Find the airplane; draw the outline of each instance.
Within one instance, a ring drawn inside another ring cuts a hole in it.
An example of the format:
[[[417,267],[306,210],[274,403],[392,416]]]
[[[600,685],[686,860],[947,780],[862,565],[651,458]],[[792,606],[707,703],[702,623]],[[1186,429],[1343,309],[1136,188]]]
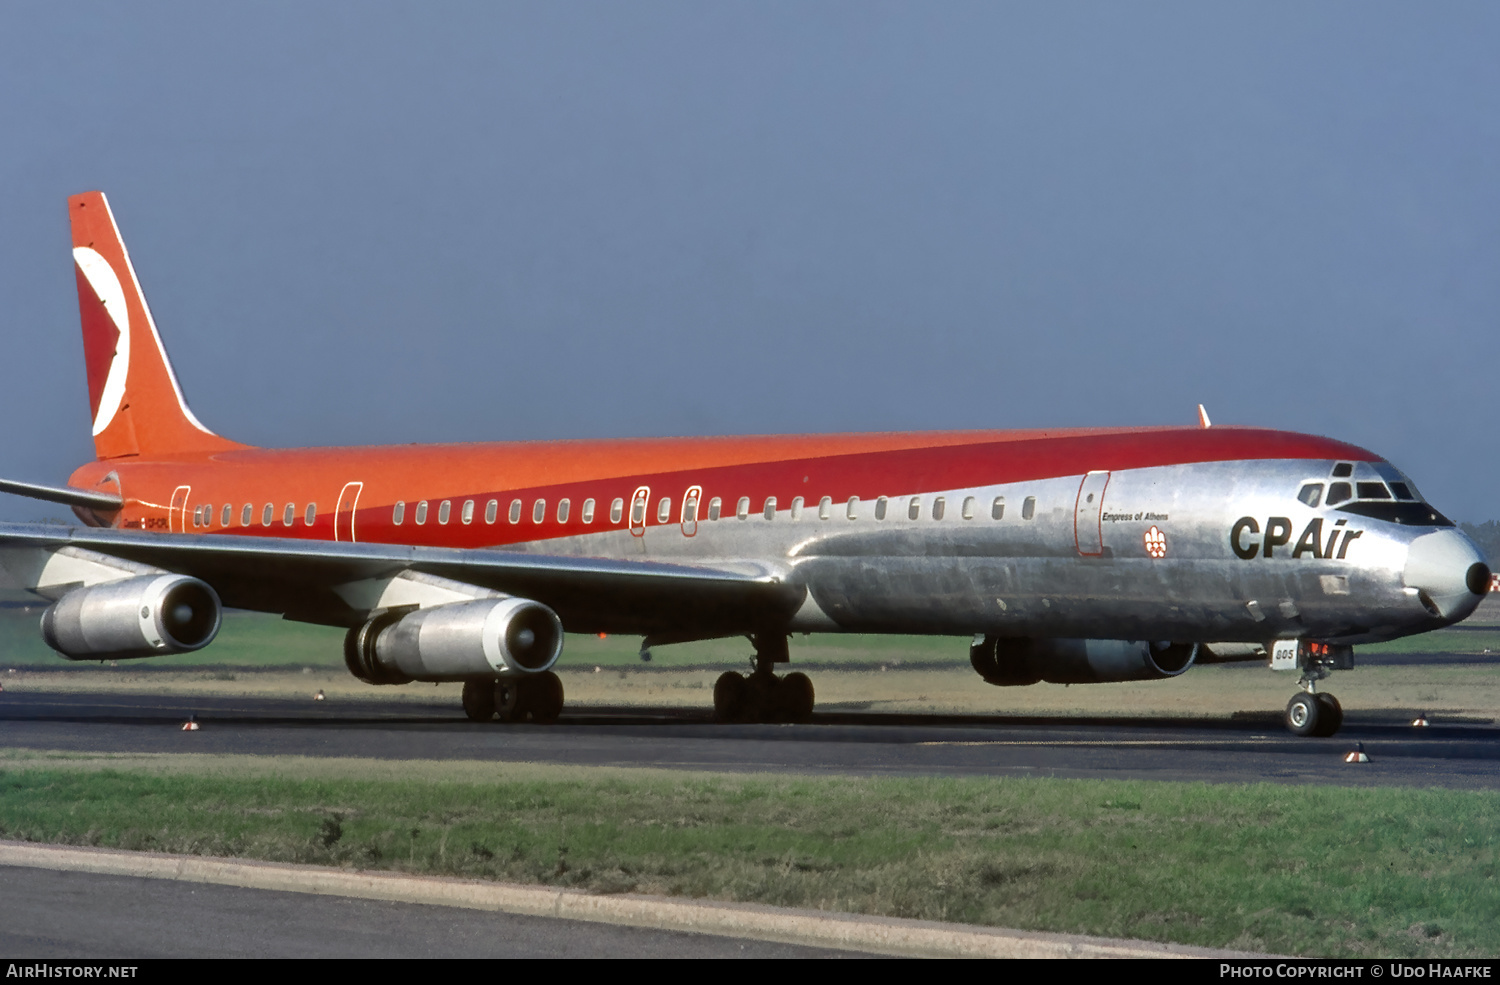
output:
[[[724,672],[713,687],[714,716],[721,721],[808,721],[815,692],[805,673],[780,673],[795,633],[890,633],[968,637],[970,664],[992,686],[1173,679],[1199,663],[1256,659],[1300,674],[1284,720],[1296,735],[1332,736],[1342,724],[1342,707],[1319,683],[1353,665],[1353,646],[1427,631],[1461,621],[1478,606],[1492,578],[1482,553],[1391,464],[1366,449],[1331,439],[1264,428],[1213,426],[1201,406],[1198,426],[562,441],[272,450],[243,445],[212,432],[188,408],[104,194],[92,191],[68,199],[96,457],[58,487],[0,479],[0,490],[71,506],[83,527],[0,523],[0,562],[26,588],[50,600],[40,630],[51,648],[72,661],[133,658],[193,652],[213,641],[226,606],[347,629],[343,656],[352,675],[372,685],[461,680],[463,712],[474,721],[555,722],[565,701],[556,667],[566,632],[641,635],[644,647],[744,635],[755,649],[754,673]]]

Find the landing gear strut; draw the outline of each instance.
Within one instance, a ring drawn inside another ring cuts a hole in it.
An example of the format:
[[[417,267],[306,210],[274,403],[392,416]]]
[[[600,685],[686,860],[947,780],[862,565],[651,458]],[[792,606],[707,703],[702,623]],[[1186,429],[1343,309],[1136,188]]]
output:
[[[463,707],[467,717],[474,721],[486,722],[498,716],[502,722],[530,722],[548,724],[557,721],[564,703],[564,693],[561,681],[555,673],[548,671],[540,674],[496,680],[488,678],[466,680],[463,689]]]
[[[774,664],[787,662],[789,658],[787,637],[783,634],[758,634],[749,638],[756,649],[755,668],[749,678],[737,672],[726,672],[719,677],[714,686],[714,717],[720,722],[805,722],[810,720],[815,701],[813,684],[805,674],[795,672],[778,678],[773,671]]]
[[[1333,694],[1317,691],[1318,682],[1325,680],[1333,669],[1348,669],[1352,667],[1352,650],[1348,647],[1336,647],[1325,644],[1304,642],[1297,645],[1296,660],[1302,671],[1298,684],[1302,691],[1290,698],[1285,711],[1285,722],[1288,729],[1298,736],[1328,737],[1334,735],[1343,724],[1343,710]]]

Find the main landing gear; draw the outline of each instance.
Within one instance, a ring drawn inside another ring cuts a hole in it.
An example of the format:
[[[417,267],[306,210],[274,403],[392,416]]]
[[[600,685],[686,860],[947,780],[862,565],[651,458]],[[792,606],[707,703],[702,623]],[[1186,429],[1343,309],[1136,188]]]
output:
[[[538,674],[502,679],[480,678],[465,680],[461,699],[464,710],[470,721],[487,722],[498,716],[501,722],[530,722],[548,724],[557,721],[564,703],[563,683],[555,673],[549,671]]]
[[[784,634],[758,634],[749,638],[756,649],[753,673],[748,677],[736,672],[726,672],[719,677],[714,686],[714,718],[722,722],[805,722],[810,720],[815,702],[813,684],[806,675],[796,671],[779,678],[773,672],[773,664],[789,662],[788,639]]]

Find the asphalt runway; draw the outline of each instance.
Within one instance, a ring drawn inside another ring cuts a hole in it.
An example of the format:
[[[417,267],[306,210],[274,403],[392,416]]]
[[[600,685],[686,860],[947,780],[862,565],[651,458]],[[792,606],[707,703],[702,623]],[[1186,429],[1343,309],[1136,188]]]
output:
[[[1301,739],[1283,730],[1278,713],[1223,719],[1088,719],[1084,718],[906,715],[826,711],[806,725],[724,725],[684,710],[572,708],[554,726],[473,724],[448,699],[428,703],[247,697],[171,697],[106,693],[30,693],[0,692],[0,746],[57,750],[168,753],[185,752],[548,763],[744,772],[913,776],[1023,776],[1225,782],[1330,783],[1355,786],[1386,785],[1500,789],[1500,729],[1489,723],[1435,722],[1429,728],[1412,728],[1396,711],[1351,713],[1338,737]],[[1348,766],[1342,757],[1360,741],[1373,762]],[[190,714],[202,730],[180,731]]]
[[[297,958],[792,958],[861,956],[853,952],[691,933],[427,905],[0,865],[0,953],[13,958]]]

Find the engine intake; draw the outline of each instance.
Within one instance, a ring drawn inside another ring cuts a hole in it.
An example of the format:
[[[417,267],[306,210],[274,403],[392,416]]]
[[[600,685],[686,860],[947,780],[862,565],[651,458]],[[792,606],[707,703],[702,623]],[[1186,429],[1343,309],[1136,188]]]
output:
[[[513,677],[549,671],[562,652],[563,632],[560,620],[550,607],[522,598],[501,598],[452,603],[404,613],[381,615],[350,631],[345,644],[346,665],[357,678],[373,684],[398,684],[413,681],[448,681],[482,677]]]
[[[71,660],[126,659],[189,652],[201,649],[214,639],[221,625],[222,605],[213,588],[201,580],[181,575],[164,574],[143,576],[70,590],[42,614],[41,633],[48,646]]]
[[[1085,639],[1021,639],[986,636],[971,646],[971,665],[988,683],[1000,686],[1023,686],[1045,681],[1053,683],[1106,683],[1170,678],[1182,674],[1195,662],[1199,644]]]

